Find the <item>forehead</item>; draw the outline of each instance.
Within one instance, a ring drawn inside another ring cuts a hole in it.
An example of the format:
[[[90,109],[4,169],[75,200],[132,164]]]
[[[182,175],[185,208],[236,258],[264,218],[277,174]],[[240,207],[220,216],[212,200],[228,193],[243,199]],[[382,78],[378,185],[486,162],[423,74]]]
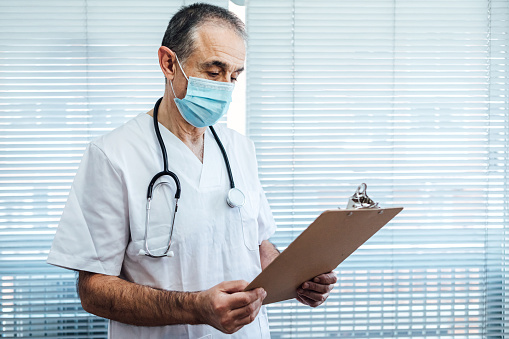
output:
[[[225,64],[230,68],[235,69],[242,68],[245,60],[245,44],[244,39],[237,34],[233,29],[211,23],[207,23],[198,28],[196,34],[194,42],[195,46],[194,50],[189,59],[199,64],[208,63],[215,61],[219,61]]]

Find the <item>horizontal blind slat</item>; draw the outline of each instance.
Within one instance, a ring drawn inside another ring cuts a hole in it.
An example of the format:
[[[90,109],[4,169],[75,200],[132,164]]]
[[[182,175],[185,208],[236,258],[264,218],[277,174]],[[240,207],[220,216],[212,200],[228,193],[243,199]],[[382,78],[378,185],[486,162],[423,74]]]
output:
[[[507,1],[387,2],[362,1],[308,2],[299,0],[292,2],[253,1],[248,3],[247,19],[250,38],[248,49],[248,134],[256,143],[260,177],[279,227],[272,239],[282,250],[324,209],[343,207],[358,183],[368,182],[369,193],[383,206],[405,206],[404,212],[337,268],[339,280],[326,305],[311,311],[295,303],[269,306],[273,333],[278,338],[301,338],[336,336],[367,338],[396,337],[484,338],[486,333],[502,333],[504,318],[495,319],[488,314],[507,311],[503,265],[507,257],[502,249],[507,242],[507,152],[508,148],[507,81],[507,16],[509,8]],[[373,308],[391,302],[392,312]],[[461,294],[463,299],[451,298],[451,293]],[[335,304],[339,298],[351,304]],[[325,313],[334,318],[323,321]],[[501,295],[492,299],[491,291]],[[419,307],[418,312],[408,307]]]

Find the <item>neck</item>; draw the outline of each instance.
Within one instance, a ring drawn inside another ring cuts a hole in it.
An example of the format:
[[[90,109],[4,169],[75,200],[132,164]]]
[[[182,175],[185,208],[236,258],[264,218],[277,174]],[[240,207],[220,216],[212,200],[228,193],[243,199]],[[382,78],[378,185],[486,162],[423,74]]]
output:
[[[158,109],[158,122],[160,123],[176,136],[197,156],[199,160],[203,162],[204,138],[206,127],[202,128],[198,128],[191,125],[182,117],[173,100],[169,97],[167,91]],[[153,116],[153,110],[148,113]]]

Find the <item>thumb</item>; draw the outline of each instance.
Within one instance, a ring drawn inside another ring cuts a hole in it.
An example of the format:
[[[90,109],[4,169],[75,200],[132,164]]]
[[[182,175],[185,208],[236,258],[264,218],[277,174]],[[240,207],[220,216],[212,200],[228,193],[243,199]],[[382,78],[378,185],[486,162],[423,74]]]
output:
[[[227,281],[222,283],[220,287],[223,292],[230,293],[242,292],[249,284],[247,281],[241,280],[237,280],[233,281]]]

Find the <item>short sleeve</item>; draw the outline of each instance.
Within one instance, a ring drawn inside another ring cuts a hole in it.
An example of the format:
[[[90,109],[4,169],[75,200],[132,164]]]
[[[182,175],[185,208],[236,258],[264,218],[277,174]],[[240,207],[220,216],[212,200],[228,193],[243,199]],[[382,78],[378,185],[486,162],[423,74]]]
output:
[[[275,232],[277,227],[274,219],[267,199],[265,194],[263,190],[260,185],[260,209],[258,217],[259,232],[258,233],[258,244],[261,244],[264,240],[268,240]]]
[[[251,165],[254,169],[256,177],[257,186],[259,191],[259,211],[257,220],[258,222],[258,244],[261,244],[264,240],[268,240],[275,232],[277,227],[269,204],[262,186],[261,185],[258,175],[258,163],[256,158],[256,154],[255,147],[254,143],[250,139],[250,151],[253,153]]]
[[[56,233],[47,261],[50,264],[74,270],[80,270],[116,276],[120,274],[126,248],[129,238],[129,231],[127,193],[123,182],[111,163],[102,150],[92,142],[85,152],[75,178]]]

